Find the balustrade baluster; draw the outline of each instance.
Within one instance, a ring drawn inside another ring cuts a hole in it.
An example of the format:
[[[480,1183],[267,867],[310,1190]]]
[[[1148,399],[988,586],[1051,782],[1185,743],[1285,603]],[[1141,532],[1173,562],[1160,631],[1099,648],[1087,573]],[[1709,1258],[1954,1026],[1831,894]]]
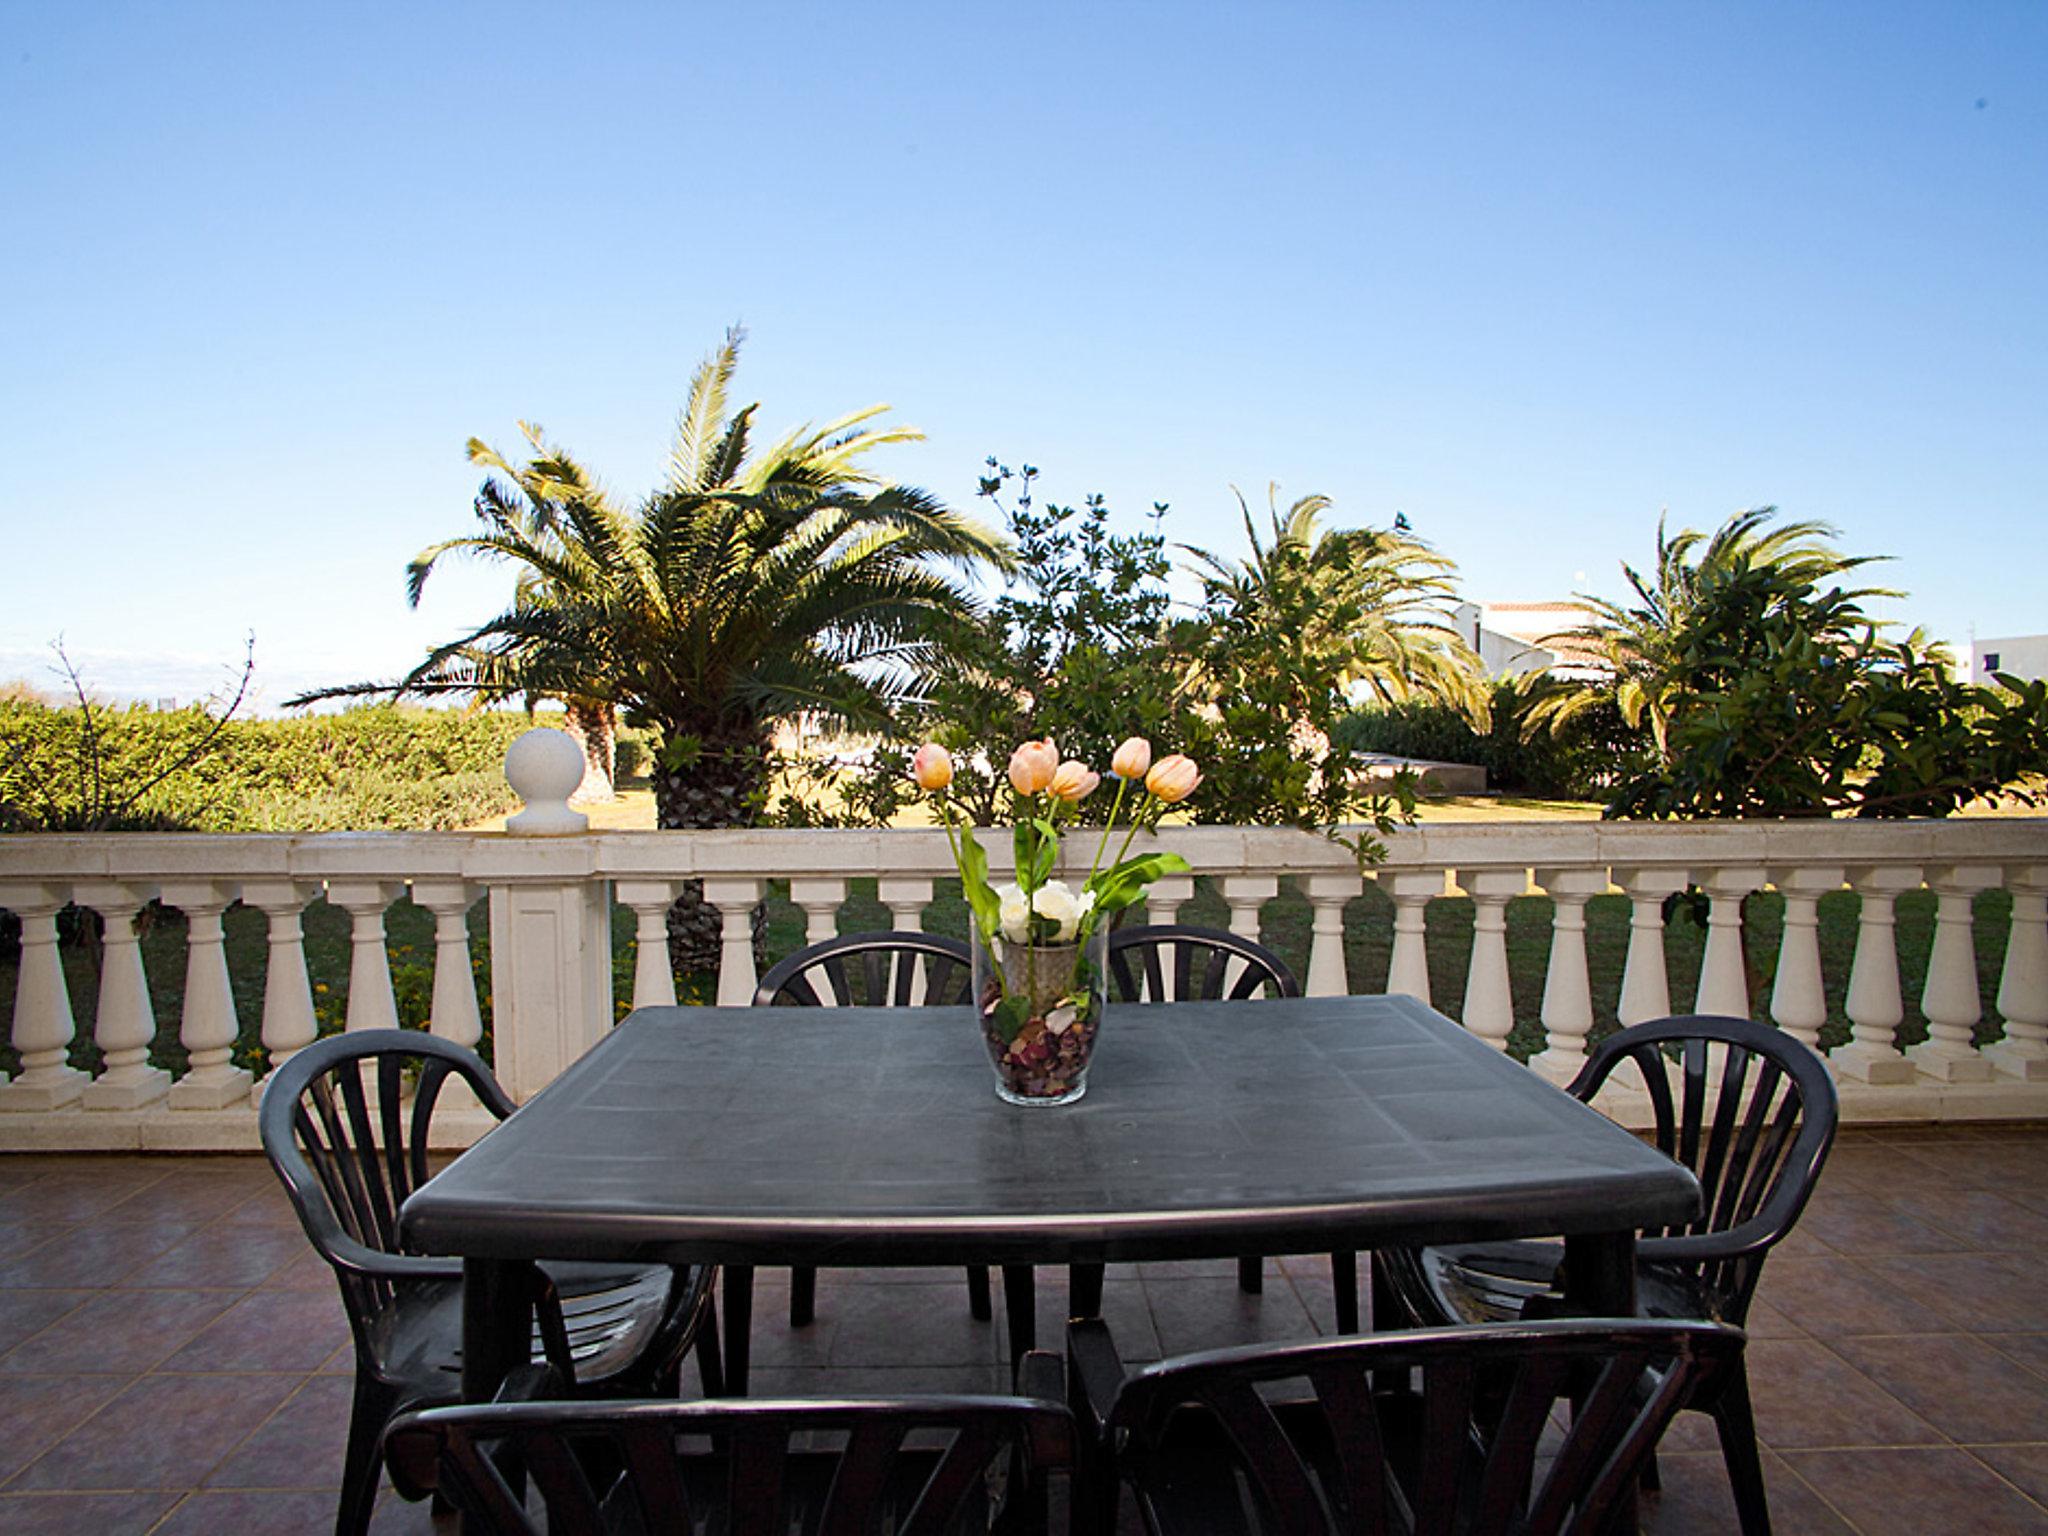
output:
[[[1722,867],[1708,869],[1699,882],[1710,898],[1708,930],[1695,1006],[1696,1013],[1749,1018],[1751,1006],[1747,984],[1742,919],[1743,898],[1763,887],[1766,872],[1760,867]]]
[[[317,894],[317,886],[291,881],[249,882],[242,890],[242,902],[265,913],[267,925],[267,950],[261,1036],[271,1072],[316,1038],[318,1025],[304,951],[303,911]],[[263,1084],[259,1081],[252,1087],[252,1099],[260,1103]]]
[[[1227,927],[1233,934],[1256,943],[1261,940],[1261,914],[1264,903],[1278,895],[1278,877],[1271,874],[1231,874],[1218,881],[1229,912]],[[1244,962],[1234,957],[1226,962],[1223,980],[1225,996],[1247,969]]]
[[[1853,867],[1847,871],[1849,882],[1860,896],[1859,924],[1845,1009],[1852,1025],[1852,1038],[1829,1055],[1835,1073],[1876,1085],[1910,1084],[1916,1077],[1916,1066],[1898,1049],[1895,1036],[1904,1016],[1896,950],[1895,905],[1897,896],[1921,885],[1921,871],[1915,866],[1886,865]]]
[[[404,886],[396,882],[361,880],[329,881],[327,896],[330,903],[347,911],[351,920],[351,955],[345,1028],[350,1031],[399,1027],[386,942],[385,920],[387,909],[404,894]]]
[[[1996,1003],[2005,1023],[2004,1038],[1986,1047],[1983,1053],[2000,1072],[2028,1081],[2048,1081],[2048,864],[2013,866],[2005,873],[2012,900],[2008,941]]]
[[[721,957],[715,1002],[721,1006],[749,1006],[758,983],[753,948],[752,908],[760,901],[765,881],[759,878],[710,877],[704,881],[704,899],[721,913]]]
[[[1689,876],[1686,870],[1661,867],[1614,868],[1611,878],[1631,899],[1630,933],[1617,1015],[1619,1024],[1629,1026],[1671,1016],[1664,910],[1665,900],[1686,888]]]
[[[1459,870],[1456,880],[1475,903],[1475,921],[1462,1019],[1464,1027],[1498,1049],[1505,1050],[1514,1019],[1505,936],[1505,914],[1508,901],[1528,889],[1528,872],[1521,869]]]
[[[1171,925],[1177,923],[1180,907],[1193,898],[1194,884],[1192,875],[1168,875],[1160,878],[1148,887],[1145,894],[1146,920],[1149,925]]]
[[[796,878],[791,880],[791,899],[806,915],[805,946],[828,941],[838,935],[838,913],[846,898],[847,881],[835,878]],[[820,998],[826,1004],[832,1001],[829,991]]]
[[[1922,996],[1922,1009],[1929,1023],[1929,1039],[1907,1051],[1908,1058],[1925,1074],[1949,1082],[1989,1082],[1993,1067],[1974,1046],[1974,1027],[1981,1016],[1981,995],[1973,936],[1973,896],[1998,884],[2001,872],[1996,866],[1952,865],[1930,868],[1926,882],[1937,895],[1936,929]]]
[[[0,907],[13,912],[21,922],[22,936],[13,1012],[12,1042],[22,1061],[22,1072],[0,1087],[0,1110],[29,1112],[55,1110],[78,1100],[88,1081],[87,1075],[69,1066],[66,1057],[77,1028],[58,950],[56,918],[68,901],[64,887],[40,884],[0,884]]]
[[[1771,1018],[1785,1032],[1818,1051],[1820,1029],[1828,1019],[1819,941],[1818,902],[1821,896],[1842,887],[1846,874],[1840,866],[1802,866],[1773,868],[1769,879],[1785,902],[1778,966],[1770,1003]]]
[[[932,900],[934,883],[930,878],[883,876],[878,882],[878,898],[892,913],[892,929],[898,931],[923,932],[923,910]],[[922,1006],[926,992],[927,972],[925,965],[916,964],[913,969],[909,999],[911,1006]]]
[[[101,1074],[84,1088],[80,1102],[85,1109],[135,1110],[154,1104],[170,1090],[170,1074],[149,1064],[147,1058],[157,1027],[135,926],[138,915],[154,894],[154,886],[95,882],[74,888],[73,900],[100,913],[104,929],[95,1039],[105,1058]]]
[[[1609,883],[1606,869],[1596,868],[1537,868],[1535,882],[1551,896],[1553,907],[1551,943],[1541,1005],[1541,1018],[1546,1034],[1546,1047],[1529,1064],[1556,1083],[1570,1082],[1584,1065],[1593,1013],[1585,938],[1587,901],[1605,892]]]
[[[1363,891],[1363,876],[1355,874],[1316,874],[1303,877],[1300,883],[1312,909],[1312,937],[1304,989],[1308,996],[1342,996],[1350,990],[1345,948],[1344,915],[1346,904]]]
[[[614,883],[615,897],[635,913],[635,964],[632,1008],[675,1006],[677,999],[668,941],[667,914],[680,895],[682,882],[674,880],[621,880]]]
[[[460,880],[420,880],[413,885],[413,901],[434,915],[436,952],[430,1018],[431,1032],[473,1050],[482,1039],[483,1027],[476,992],[468,926],[468,912],[478,896],[475,888]]]
[[[166,882],[160,899],[184,913],[188,927],[184,1006],[179,1036],[188,1053],[189,1071],[172,1085],[167,1098],[172,1110],[220,1109],[247,1098],[252,1089],[252,1074],[232,1064],[232,1051],[240,1032],[225,953],[223,914],[237,897],[237,886],[222,882]]]
[[[1395,906],[1392,944],[1386,993],[1408,995],[1428,1005],[1432,997],[1426,945],[1426,912],[1429,901],[1444,894],[1443,871],[1426,870],[1377,871],[1375,880]]]

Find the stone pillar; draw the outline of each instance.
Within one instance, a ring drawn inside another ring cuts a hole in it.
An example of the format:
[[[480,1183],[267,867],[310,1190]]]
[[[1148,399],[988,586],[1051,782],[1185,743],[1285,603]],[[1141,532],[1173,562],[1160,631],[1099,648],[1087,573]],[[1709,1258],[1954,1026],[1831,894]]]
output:
[[[667,914],[680,894],[682,882],[670,880],[618,880],[614,886],[616,898],[635,913],[635,969],[632,1008],[677,1005],[674,977],[667,941]]]
[[[476,992],[467,918],[478,893],[474,887],[459,879],[416,880],[412,896],[417,905],[435,915],[436,952],[430,1021],[432,1033],[474,1051],[482,1038],[483,1028]]]
[[[1912,1083],[1916,1068],[1897,1048],[1896,1033],[1903,1020],[1903,1002],[1898,971],[1895,926],[1896,896],[1921,885],[1921,871],[1915,866],[1882,865],[1849,868],[1847,878],[1860,897],[1859,926],[1845,1008],[1852,1025],[1852,1038],[1829,1055],[1836,1074],[1876,1085]]]
[[[219,1109],[247,1099],[252,1090],[252,1074],[232,1064],[232,1051],[240,1032],[225,955],[222,916],[237,897],[237,886],[223,882],[183,881],[164,884],[161,900],[183,912],[189,924],[184,1009],[179,1036],[188,1053],[189,1071],[169,1089],[168,1103],[173,1110]]]
[[[50,1111],[76,1102],[87,1084],[87,1075],[69,1066],[66,1057],[77,1029],[57,945],[56,918],[68,901],[65,889],[54,884],[0,884],[0,907],[16,914],[22,926],[21,954],[14,1001],[12,1042],[22,1059],[22,1072],[11,1081],[0,1085],[0,1111]]]
[[[1498,1049],[1505,1050],[1514,1019],[1505,937],[1505,914],[1508,901],[1527,890],[1528,872],[1522,869],[1483,869],[1457,872],[1458,883],[1474,901],[1475,919],[1462,1021],[1464,1027]]]
[[[1177,924],[1180,907],[1193,897],[1194,883],[1192,874],[1163,876],[1147,887],[1145,898],[1147,923],[1156,927]]]
[[[1996,1003],[2005,1023],[2004,1038],[1985,1047],[1983,1054],[1998,1071],[2028,1081],[2048,1081],[2048,864],[2009,866],[2005,880],[2013,898],[2009,934]]]
[[[1350,990],[1345,950],[1344,911],[1347,903],[1363,891],[1363,876],[1355,874],[1314,874],[1302,877],[1301,884],[1312,909],[1312,938],[1304,990],[1308,996],[1342,996]]]
[[[134,923],[155,892],[153,886],[93,881],[73,888],[73,901],[99,912],[105,926],[95,1036],[105,1061],[101,1075],[83,1088],[81,1103],[85,1109],[136,1110],[158,1102],[169,1091],[170,1074],[148,1064],[147,1054],[158,1030]]]
[[[1786,1033],[1818,1051],[1820,1029],[1826,1022],[1827,1010],[1818,934],[1818,899],[1844,885],[1845,871],[1841,866],[1776,867],[1769,872],[1770,883],[1779,891],[1785,906],[1778,966],[1770,1003],[1771,1018]]]
[[[721,955],[716,1000],[719,1006],[749,1006],[757,985],[752,936],[752,907],[761,899],[765,880],[749,877],[707,877],[704,882],[704,899],[721,913]]]
[[[1631,927],[1617,1017],[1624,1027],[1671,1016],[1663,902],[1686,887],[1689,877],[1684,869],[1641,867],[1613,869],[1612,879],[1631,899]]]
[[[1609,883],[1605,868],[1573,868],[1537,868],[1534,881],[1550,895],[1554,905],[1551,945],[1541,1005],[1541,1018],[1546,1034],[1546,1048],[1529,1063],[1554,1083],[1569,1083],[1585,1065],[1588,1035],[1594,1020],[1585,938],[1587,901],[1605,892]]]
[[[304,953],[302,912],[318,893],[317,886],[286,880],[246,883],[241,894],[245,904],[264,912],[267,922],[267,950],[261,1036],[271,1073],[298,1051],[313,1042],[317,1035],[317,1017]],[[260,1080],[252,1086],[252,1100],[260,1104],[264,1084]]]
[[[1922,1009],[1929,1023],[1929,1039],[1907,1051],[1908,1058],[1925,1074],[1948,1082],[1986,1082],[1992,1077],[1992,1066],[1974,1046],[1974,1027],[1981,1016],[1981,993],[1973,936],[1973,898],[1978,892],[1997,886],[2002,871],[1991,865],[1947,865],[1928,869],[1927,883],[1938,897],[1936,929],[1923,992]]]
[[[404,886],[397,882],[345,878],[328,882],[328,902],[348,912],[351,919],[351,956],[345,1028],[349,1031],[399,1028],[400,1023],[396,1007],[386,943],[385,917],[387,909],[404,895]]]
[[[1748,1019],[1751,1007],[1745,971],[1742,920],[1742,900],[1765,885],[1765,871],[1759,867],[1726,866],[1707,869],[1699,882],[1710,898],[1709,923],[1695,1008],[1695,1012]]]
[[[1395,904],[1392,945],[1386,991],[1390,994],[1409,995],[1426,1004],[1431,1002],[1430,978],[1426,946],[1426,911],[1430,901],[1444,894],[1444,873],[1434,870],[1381,871],[1375,875],[1376,882]]]
[[[838,936],[837,917],[845,898],[847,881],[837,878],[792,878],[791,883],[791,899],[806,915],[805,947],[829,941]],[[823,1001],[832,1002],[829,991],[820,995]]]

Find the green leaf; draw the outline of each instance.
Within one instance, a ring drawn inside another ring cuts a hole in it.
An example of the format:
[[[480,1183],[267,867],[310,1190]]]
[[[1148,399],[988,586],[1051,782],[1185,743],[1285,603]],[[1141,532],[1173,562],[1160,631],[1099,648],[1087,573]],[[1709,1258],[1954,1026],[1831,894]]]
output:
[[[1149,852],[1123,861],[1093,877],[1087,888],[1097,893],[1093,913],[1112,913],[1130,906],[1140,898],[1148,885],[1165,874],[1187,872],[1191,867],[1181,855],[1168,852]]]
[[[1006,1045],[1014,1042],[1029,1018],[1029,1000],[1023,996],[1005,996],[990,1010],[988,1017],[994,1021],[997,1030]]]
[[[986,937],[993,936],[998,929],[1000,917],[1000,903],[988,881],[987,855],[971,828],[964,828],[960,838],[960,866],[963,883],[963,896],[973,913],[980,932]]]

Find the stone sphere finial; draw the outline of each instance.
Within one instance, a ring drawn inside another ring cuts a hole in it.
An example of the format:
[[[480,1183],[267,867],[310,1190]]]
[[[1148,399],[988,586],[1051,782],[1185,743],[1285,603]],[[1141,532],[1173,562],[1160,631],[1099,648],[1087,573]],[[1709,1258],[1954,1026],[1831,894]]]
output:
[[[569,808],[568,799],[580,786],[584,771],[584,753],[573,738],[562,730],[540,726],[523,734],[514,741],[506,753],[505,772],[508,782],[525,803],[525,809],[507,819],[506,831],[526,835],[557,835],[587,831],[588,817]]]

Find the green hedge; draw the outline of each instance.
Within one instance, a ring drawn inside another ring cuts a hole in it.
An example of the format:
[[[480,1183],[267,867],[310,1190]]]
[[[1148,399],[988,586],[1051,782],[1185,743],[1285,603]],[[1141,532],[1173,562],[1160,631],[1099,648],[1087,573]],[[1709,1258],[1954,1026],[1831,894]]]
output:
[[[0,701],[0,827],[16,830],[181,829],[225,832],[454,828],[509,811],[517,802],[501,771],[505,750],[533,721],[521,712],[441,710],[383,704],[362,706],[334,715],[230,721],[208,752],[138,797],[135,792],[202,742],[215,723],[197,706],[166,712],[138,706],[94,711],[100,758],[95,775],[82,712],[18,700]]]
[[[1559,736],[1542,729],[1524,738],[1521,716],[1525,701],[1516,684],[1504,680],[1494,686],[1491,730],[1480,734],[1451,706],[1419,700],[1360,708],[1340,720],[1332,736],[1349,750],[1484,766],[1490,789],[1538,796],[1602,801],[1641,750],[1611,705],[1597,706]]]

